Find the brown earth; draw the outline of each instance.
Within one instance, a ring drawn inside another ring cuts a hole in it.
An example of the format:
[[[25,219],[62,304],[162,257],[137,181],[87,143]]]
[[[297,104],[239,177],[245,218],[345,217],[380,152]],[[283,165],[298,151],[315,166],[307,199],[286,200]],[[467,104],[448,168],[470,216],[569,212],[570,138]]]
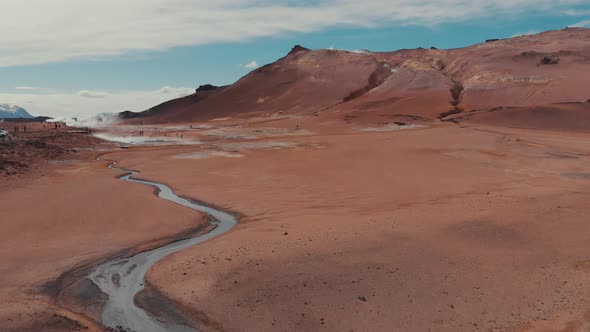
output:
[[[99,149],[113,147],[110,143],[102,141],[74,128],[68,128],[64,126],[58,129],[54,129],[53,124],[45,123],[7,123],[6,127],[10,132],[10,137],[0,139],[0,180],[0,184],[14,184],[29,180],[38,176],[43,175],[48,163],[67,163],[76,160],[90,159],[97,156]],[[18,126],[19,132],[15,131]]]
[[[559,103],[547,105],[520,107],[502,107],[486,110],[459,114],[448,117],[454,121],[486,124],[517,128],[541,130],[576,132],[590,132],[590,102],[583,102],[581,103]]]
[[[586,287],[590,277],[583,265],[588,259],[585,227],[588,208],[590,137],[585,133],[515,129],[471,123],[459,126],[449,123],[423,128],[381,132],[358,132],[362,124],[342,121],[338,113],[327,112],[317,116],[245,123],[238,130],[262,135],[250,141],[212,140],[201,146],[130,150],[108,154],[124,166],[139,165],[144,177],[168,183],[181,195],[198,198],[243,214],[238,227],[222,237],[171,256],[151,269],[147,280],[163,295],[171,297],[196,318],[205,313],[211,328],[234,331],[259,330],[491,331],[559,331],[562,323],[583,326],[590,288]],[[186,128],[183,136],[211,139],[206,131]],[[272,127],[288,129],[281,137],[262,137]],[[295,124],[314,133],[295,137]],[[220,130],[235,133],[235,126],[221,124]],[[329,125],[328,135],[320,132]]]
[[[586,223],[588,208],[590,138],[586,132],[510,128],[465,120],[459,125],[449,122],[429,122],[429,127],[407,129],[361,117],[345,120],[346,114],[330,111],[316,116],[256,119],[247,122],[217,121],[172,128],[187,139],[197,139],[206,143],[194,146],[135,147],[109,152],[103,158],[118,160],[121,166],[140,170],[142,177],[170,184],[178,193],[242,213],[241,224],[224,236],[172,255],[155,266],[147,275],[153,293],[167,298],[195,320],[204,320],[210,330],[239,330],[512,331],[583,331],[590,297]],[[3,223],[1,297],[11,299],[0,306],[0,325],[8,331],[71,330],[94,325],[97,307],[81,307],[46,295],[45,286],[65,271],[155,239],[177,234],[200,223],[194,213],[154,197],[152,189],[119,181],[103,162],[81,160],[70,163],[48,164],[47,175],[0,193],[1,209],[9,218]],[[158,135],[166,127],[156,126],[146,135]],[[384,131],[363,131],[368,127]]]
[[[68,150],[73,147],[104,146],[95,139],[79,134],[62,132],[58,133],[40,128],[32,132],[14,135],[11,147],[24,149],[20,151],[9,150],[9,158],[15,155],[23,157],[19,161],[28,166],[23,172],[0,178],[0,213],[2,220],[0,236],[0,331],[53,331],[100,330],[91,313],[77,314],[79,308],[65,307],[57,297],[59,290],[54,282],[66,271],[89,262],[95,262],[127,248],[148,247],[152,241],[175,236],[199,226],[205,221],[200,215],[189,209],[167,203],[155,197],[151,188],[138,185],[131,185],[117,179],[118,172],[107,169],[106,162],[94,161],[95,151],[74,153]],[[59,158],[59,163],[45,158]],[[1,149],[2,155],[6,156],[6,150]]]

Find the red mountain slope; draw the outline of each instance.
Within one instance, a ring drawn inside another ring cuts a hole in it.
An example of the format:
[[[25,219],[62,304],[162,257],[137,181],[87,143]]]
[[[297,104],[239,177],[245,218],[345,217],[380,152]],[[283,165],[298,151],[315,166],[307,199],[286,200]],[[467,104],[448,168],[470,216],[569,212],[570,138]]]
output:
[[[539,106],[567,102],[584,102],[590,97],[590,29],[569,28],[563,30],[488,42],[464,48],[447,50],[429,49],[402,50],[393,52],[352,52],[333,50],[310,50],[297,46],[287,55],[275,62],[255,70],[231,85],[212,90],[204,89],[192,95],[164,103],[142,113],[134,114],[149,122],[182,122],[241,116],[263,116],[279,113],[304,114],[327,110],[340,110],[347,114],[354,113],[376,114],[427,119],[444,118],[453,114],[503,107]]]

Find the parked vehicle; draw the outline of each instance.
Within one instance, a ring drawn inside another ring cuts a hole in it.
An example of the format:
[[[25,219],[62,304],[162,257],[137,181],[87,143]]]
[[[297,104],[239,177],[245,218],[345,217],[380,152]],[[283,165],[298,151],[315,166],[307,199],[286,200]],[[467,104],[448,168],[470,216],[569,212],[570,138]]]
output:
[[[9,135],[8,131],[4,130],[0,130],[0,138],[5,138],[9,136]]]

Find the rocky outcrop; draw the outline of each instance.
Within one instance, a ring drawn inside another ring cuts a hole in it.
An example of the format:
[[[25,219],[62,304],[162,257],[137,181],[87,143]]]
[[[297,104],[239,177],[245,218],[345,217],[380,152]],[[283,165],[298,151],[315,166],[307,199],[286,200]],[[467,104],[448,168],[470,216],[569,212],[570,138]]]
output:
[[[204,84],[206,85],[201,85],[194,91],[197,92],[207,91],[211,91],[221,88],[219,87],[214,85],[208,84]]]
[[[549,65],[558,64],[560,60],[558,57],[548,56],[544,56],[539,60],[539,64],[542,65]]]
[[[124,120],[126,119],[130,119],[137,118],[142,116],[142,114],[137,112],[133,112],[128,110],[121,112],[118,114],[119,118]]]
[[[371,74],[368,80],[367,85],[359,89],[352,92],[347,96],[343,100],[343,102],[347,102],[363,95],[369,91],[381,85],[392,73],[393,68],[390,64],[384,62],[377,64],[377,68]]]
[[[288,54],[289,55],[295,54],[299,52],[302,52],[309,51],[311,50],[300,45],[295,45],[290,51]]]

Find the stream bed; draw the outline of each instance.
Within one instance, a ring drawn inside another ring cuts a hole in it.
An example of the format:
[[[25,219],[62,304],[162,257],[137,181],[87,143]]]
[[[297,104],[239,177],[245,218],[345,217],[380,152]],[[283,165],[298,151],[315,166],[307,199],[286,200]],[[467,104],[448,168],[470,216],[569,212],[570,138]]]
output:
[[[101,318],[101,323],[107,327],[125,331],[180,332],[195,331],[195,329],[183,324],[173,324],[160,322],[135,304],[134,298],[144,287],[144,280],[146,272],[158,261],[169,255],[191,246],[204,242],[227,232],[237,224],[237,217],[230,213],[217,209],[196,201],[178,196],[169,186],[154,181],[142,180],[133,178],[138,172],[116,167],[114,162],[108,168],[127,173],[119,179],[157,188],[158,197],[189,208],[208,214],[210,218],[210,223],[216,226],[209,232],[187,239],[178,241],[147,251],[142,252],[130,257],[113,259],[105,262],[96,267],[88,276],[108,297]]]

